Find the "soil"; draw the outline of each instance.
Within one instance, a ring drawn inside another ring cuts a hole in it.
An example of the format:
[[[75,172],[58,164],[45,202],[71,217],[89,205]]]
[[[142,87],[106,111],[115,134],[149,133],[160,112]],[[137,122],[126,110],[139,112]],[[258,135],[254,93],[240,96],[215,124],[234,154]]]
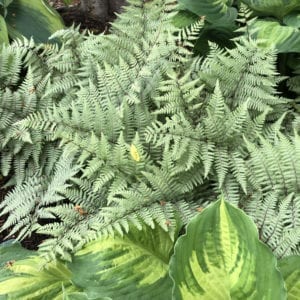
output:
[[[94,20],[86,17],[81,13],[80,9],[80,0],[73,0],[70,5],[65,5],[62,0],[48,0],[49,4],[53,7],[59,12],[63,19],[66,26],[70,26],[74,24],[77,26],[79,25],[81,30],[87,29],[92,32],[96,34],[103,32],[107,32],[109,27],[109,23],[105,23],[100,20]]]

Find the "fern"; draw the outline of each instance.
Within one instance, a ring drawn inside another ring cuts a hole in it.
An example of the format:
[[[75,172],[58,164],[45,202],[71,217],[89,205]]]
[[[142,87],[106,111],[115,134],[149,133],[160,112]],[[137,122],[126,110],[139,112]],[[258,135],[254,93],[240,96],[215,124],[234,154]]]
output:
[[[247,144],[252,158],[248,161],[247,174],[251,188],[251,192],[243,204],[245,210],[254,220],[258,226],[261,239],[269,245],[275,254],[279,257],[295,254],[299,254],[300,240],[300,217],[299,195],[300,183],[299,178],[300,171],[298,162],[299,160],[300,138],[296,134],[291,140],[281,134],[279,138],[274,144],[264,139],[261,139],[261,146],[256,146],[251,143]]]
[[[241,37],[235,49],[227,50],[228,56],[221,55],[224,51],[217,48],[210,52],[209,56],[203,63],[198,76],[203,76],[203,81],[209,87],[213,88],[218,78],[222,91],[224,88],[224,97],[227,99],[229,107],[234,108],[245,101],[249,101],[249,106],[252,110],[262,112],[271,107],[273,108],[277,116],[283,113],[282,105],[287,103],[287,99],[282,98],[277,96],[276,86],[284,79],[279,77],[275,67],[276,59],[276,53],[269,50],[258,50],[257,42],[252,40],[247,40]],[[226,69],[226,76],[224,76],[224,69]]]
[[[71,180],[78,171],[76,167],[72,167],[70,159],[67,160],[62,157],[55,165],[54,169],[49,172],[48,176],[39,174],[37,174],[26,181],[21,185],[17,186],[14,190],[8,193],[0,205],[1,215],[5,215],[6,213],[11,212],[3,225],[1,229],[2,231],[10,227],[14,227],[12,231],[10,231],[9,236],[15,235],[17,231],[17,238],[22,239],[29,235],[40,227],[39,222],[42,219],[55,219],[55,215],[48,211],[52,204],[58,205],[64,201],[64,193],[68,187],[68,181]]]
[[[18,95],[23,95],[35,79],[42,82],[34,94],[33,104],[24,111],[19,107],[15,111],[20,115],[13,117],[7,112],[1,116],[6,142],[1,149],[2,165],[9,169],[14,164],[22,176],[14,190],[1,203],[2,212],[11,214],[2,228],[12,228],[20,239],[34,232],[51,236],[40,245],[42,255],[72,260],[71,254],[93,238],[114,233],[127,234],[131,223],[139,229],[143,222],[153,227],[156,222],[173,237],[177,218],[185,225],[193,214],[223,193],[228,200],[241,205],[253,216],[258,215],[256,222],[262,231],[261,237],[270,243],[278,255],[297,252],[297,223],[287,224],[286,216],[299,214],[293,200],[298,198],[292,166],[296,171],[294,143],[281,137],[281,131],[290,134],[293,118],[287,118],[290,100],[279,96],[276,89],[282,78],[278,76],[275,66],[276,52],[258,49],[255,40],[241,38],[236,41],[236,49],[220,50],[212,43],[210,54],[205,58],[194,57],[189,49],[196,33],[202,30],[202,20],[186,30],[175,28],[171,21],[175,11],[173,1],[143,1],[131,0],[125,11],[112,26],[111,35],[82,35],[74,28],[57,32],[53,37],[62,39],[62,46],[52,45],[36,46],[29,41],[14,43],[6,52],[20,51],[20,63],[16,62],[16,73],[20,67],[29,65],[25,77],[15,81]],[[267,210],[270,195],[279,200],[271,207],[273,216],[279,215],[265,223],[262,212],[248,205],[247,199]],[[9,96],[14,90],[6,89],[8,106],[21,96]],[[22,163],[15,165],[18,157]],[[279,249],[279,239],[283,246]],[[294,228],[285,231],[284,227]],[[266,176],[271,171],[271,177]]]
[[[82,39],[78,32],[76,35],[74,30],[70,30],[70,35],[63,37],[64,45],[61,49],[56,45],[48,45],[48,44],[36,46],[32,40],[15,41],[11,46],[3,46],[1,49],[0,71],[1,75],[0,82],[0,148],[1,152],[0,159],[1,173],[3,176],[12,175],[12,180],[7,184],[9,185],[22,183],[26,178],[43,168],[43,161],[48,159],[44,157],[44,153],[52,155],[49,149],[54,147],[48,144],[44,147],[44,142],[48,137],[38,129],[29,132],[13,126],[12,125],[34,112],[41,110],[58,102],[69,103],[69,98],[78,88],[74,87],[76,70],[80,67],[79,60],[74,49],[78,49],[74,45],[79,45]],[[61,62],[58,64],[54,62]]]

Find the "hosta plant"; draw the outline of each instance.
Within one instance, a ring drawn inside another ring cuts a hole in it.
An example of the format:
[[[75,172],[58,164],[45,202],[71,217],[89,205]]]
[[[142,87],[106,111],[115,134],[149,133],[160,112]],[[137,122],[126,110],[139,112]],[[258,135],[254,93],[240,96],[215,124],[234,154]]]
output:
[[[182,9],[177,18],[177,25],[181,23],[185,25],[194,21],[195,16],[203,16],[206,20],[206,28],[199,37],[198,44],[204,45],[207,40],[213,41],[226,46],[230,42],[227,40],[234,37],[234,31],[243,26],[249,27],[245,32],[262,41],[260,46],[269,47],[275,46],[278,52],[286,53],[287,52],[300,52],[300,34],[299,30],[300,26],[299,15],[300,5],[298,0],[289,0],[285,1],[281,0],[276,1],[272,0],[253,0],[231,1],[224,0],[216,1],[209,1],[179,0]],[[250,21],[251,17],[256,17],[256,20]],[[245,10],[246,6],[249,10],[247,14]],[[240,17],[237,16],[240,9]],[[239,20],[239,27],[237,22]]]
[[[191,220],[186,229],[186,233],[178,238],[178,229],[174,236],[175,243],[161,227],[156,226],[152,228],[145,224],[139,229],[131,228],[128,235],[122,236],[118,234],[89,243],[73,257],[73,261],[69,263],[54,261],[47,263],[33,252],[31,257],[15,261],[16,248],[26,257],[29,251],[13,244],[2,245],[1,250],[2,268],[0,274],[0,294],[8,297],[3,299],[163,299],[261,299],[271,300],[296,299],[299,295],[300,280],[299,271],[300,257],[296,256],[289,257],[277,262],[270,249],[259,240],[255,225],[242,211],[221,199],[205,209]]]

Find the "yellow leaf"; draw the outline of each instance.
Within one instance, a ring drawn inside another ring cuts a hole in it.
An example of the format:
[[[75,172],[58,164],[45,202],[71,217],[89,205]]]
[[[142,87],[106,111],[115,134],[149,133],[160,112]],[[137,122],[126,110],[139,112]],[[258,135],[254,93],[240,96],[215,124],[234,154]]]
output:
[[[136,147],[134,146],[136,145],[131,144],[130,148],[130,152],[131,156],[133,159],[134,160],[138,162],[140,161],[140,156]]]

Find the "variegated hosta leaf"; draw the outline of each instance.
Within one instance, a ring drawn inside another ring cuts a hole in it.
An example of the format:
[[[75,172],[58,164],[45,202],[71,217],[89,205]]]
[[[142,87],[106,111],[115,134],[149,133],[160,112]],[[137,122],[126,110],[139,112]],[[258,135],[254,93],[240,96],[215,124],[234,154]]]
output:
[[[295,52],[300,52],[300,31],[296,28],[288,26],[281,25],[278,21],[264,20],[258,20],[253,23],[250,28],[255,38],[262,41],[258,44],[264,48],[273,47],[280,53]]]
[[[278,266],[281,272],[285,282],[288,295],[287,299],[290,300],[299,300],[300,298],[300,256],[290,256],[283,259],[278,262]]]
[[[299,0],[242,0],[242,2],[249,6],[253,10],[265,15],[270,16],[275,16],[281,19],[281,18],[289,13],[298,9],[300,9],[300,4]]]
[[[89,298],[85,293],[79,292],[73,292],[75,293],[71,293],[64,296],[63,300],[108,300],[106,299],[101,297],[93,298]]]
[[[63,299],[63,295],[78,291],[76,287],[70,282],[71,273],[63,263],[54,261],[50,263],[46,264],[45,260],[35,254],[36,252],[23,249],[20,244],[10,244],[5,246],[0,246],[1,263],[9,258],[10,259],[1,265],[0,274],[0,296],[7,295],[8,299],[36,300],[45,299],[49,299],[54,300]],[[21,258],[23,260],[17,260]]]
[[[263,299],[267,300],[285,299],[286,293],[282,276],[276,268],[276,259],[270,250],[259,241],[256,227],[244,213],[223,200],[219,200],[193,219],[187,227],[187,233],[178,240],[175,246],[175,252],[172,258],[170,268],[170,274],[174,281],[175,285],[173,293],[175,299],[201,299],[210,300],[220,299],[224,300],[228,299]]]
[[[34,252],[21,247],[19,242],[14,243],[13,239],[2,243],[0,245],[0,282],[10,277],[11,273],[9,266],[10,266],[17,260],[23,259],[31,255],[33,255]],[[2,299],[1,294],[0,295],[0,299]]]
[[[116,300],[135,299],[171,299],[172,282],[168,274],[168,266],[170,254],[173,248],[173,243],[168,233],[164,231],[158,225],[154,230],[145,225],[142,230],[132,228],[126,236],[122,237],[118,235],[94,241],[88,244],[76,254],[72,262],[69,266],[73,274],[72,281],[86,292],[89,297],[99,296],[106,297]]]

